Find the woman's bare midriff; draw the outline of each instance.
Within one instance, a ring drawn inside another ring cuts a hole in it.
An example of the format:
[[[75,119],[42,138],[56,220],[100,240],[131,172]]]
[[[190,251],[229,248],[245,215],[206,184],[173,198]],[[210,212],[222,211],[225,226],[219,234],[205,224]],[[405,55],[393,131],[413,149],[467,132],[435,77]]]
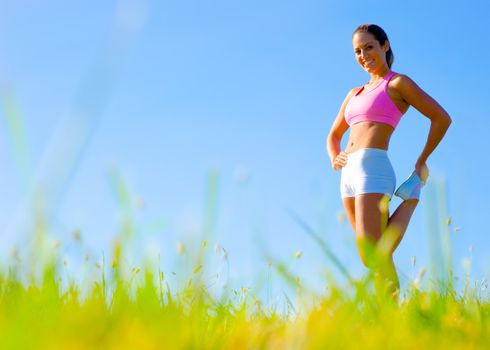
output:
[[[375,148],[387,150],[391,136],[394,130],[391,126],[383,123],[373,122],[361,122],[350,127],[350,133],[347,146],[345,150],[346,153],[351,153],[363,148]]]

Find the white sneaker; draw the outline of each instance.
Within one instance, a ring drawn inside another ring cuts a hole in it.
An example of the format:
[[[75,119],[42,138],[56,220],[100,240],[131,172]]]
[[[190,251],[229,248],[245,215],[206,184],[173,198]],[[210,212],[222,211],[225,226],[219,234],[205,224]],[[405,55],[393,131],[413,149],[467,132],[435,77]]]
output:
[[[395,195],[405,200],[412,199],[419,199],[420,195],[420,191],[424,184],[423,182],[414,170],[411,175],[401,184],[395,192]]]

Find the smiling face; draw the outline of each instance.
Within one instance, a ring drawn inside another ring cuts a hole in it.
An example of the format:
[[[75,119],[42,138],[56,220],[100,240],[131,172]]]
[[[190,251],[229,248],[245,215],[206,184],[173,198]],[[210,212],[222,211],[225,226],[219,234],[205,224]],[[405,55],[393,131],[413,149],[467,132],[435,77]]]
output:
[[[373,35],[367,32],[356,32],[352,39],[355,56],[358,62],[365,71],[371,74],[380,72],[389,68],[386,59],[386,53],[389,48],[389,44],[387,40],[382,46]]]

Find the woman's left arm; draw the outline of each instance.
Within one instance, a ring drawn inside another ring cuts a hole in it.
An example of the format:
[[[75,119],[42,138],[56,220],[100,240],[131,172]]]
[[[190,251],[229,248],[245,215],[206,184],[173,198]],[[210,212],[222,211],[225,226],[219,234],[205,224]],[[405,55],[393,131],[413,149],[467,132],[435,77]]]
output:
[[[428,175],[428,170],[426,164],[427,159],[441,141],[449,127],[452,121],[448,113],[430,96],[424,91],[411,79],[404,75],[400,75],[396,85],[396,88],[402,97],[408,104],[412,106],[429,119],[431,123],[429,132],[425,146],[416,163],[415,169],[424,182]]]

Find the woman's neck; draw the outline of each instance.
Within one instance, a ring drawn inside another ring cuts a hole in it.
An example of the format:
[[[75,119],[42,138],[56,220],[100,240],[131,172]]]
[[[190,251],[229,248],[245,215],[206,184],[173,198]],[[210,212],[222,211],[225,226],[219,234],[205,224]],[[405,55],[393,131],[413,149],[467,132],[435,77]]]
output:
[[[383,79],[386,75],[390,73],[390,68],[386,66],[384,67],[382,67],[379,71],[371,73],[370,74],[370,79],[369,83],[373,83],[378,82],[378,81]]]

